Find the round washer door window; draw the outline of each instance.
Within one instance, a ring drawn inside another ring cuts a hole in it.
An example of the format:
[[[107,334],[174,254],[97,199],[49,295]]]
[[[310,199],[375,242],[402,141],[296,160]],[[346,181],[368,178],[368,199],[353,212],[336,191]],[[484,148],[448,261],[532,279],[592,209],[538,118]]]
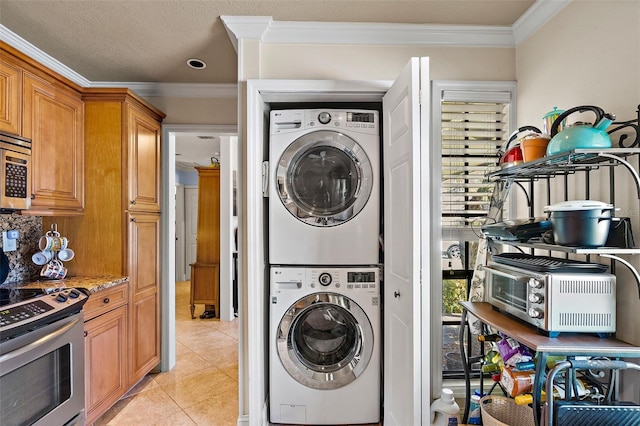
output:
[[[277,340],[276,344],[278,355],[285,369],[295,380],[304,385],[316,389],[336,389],[351,383],[361,375],[370,361],[373,350],[373,332],[371,324],[361,307],[345,296],[332,293],[316,293],[300,299],[290,307],[281,320],[277,332]]]
[[[367,155],[353,139],[339,132],[322,130],[306,134],[289,145],[282,155],[278,164],[276,180],[278,193],[285,208],[298,219],[308,224],[321,227],[336,226],[356,216],[364,207],[370,196],[373,184],[373,171]]]

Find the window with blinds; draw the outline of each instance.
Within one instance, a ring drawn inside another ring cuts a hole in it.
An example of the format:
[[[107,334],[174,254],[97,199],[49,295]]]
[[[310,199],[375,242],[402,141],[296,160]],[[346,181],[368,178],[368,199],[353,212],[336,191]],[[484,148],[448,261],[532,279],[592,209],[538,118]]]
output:
[[[441,92],[440,113],[441,171],[442,201],[441,210],[444,235],[462,240],[469,239],[472,226],[478,226],[483,222],[478,220],[487,216],[494,184],[485,176],[498,168],[499,151],[510,134],[511,105],[513,96],[511,91],[490,91],[444,90]]]

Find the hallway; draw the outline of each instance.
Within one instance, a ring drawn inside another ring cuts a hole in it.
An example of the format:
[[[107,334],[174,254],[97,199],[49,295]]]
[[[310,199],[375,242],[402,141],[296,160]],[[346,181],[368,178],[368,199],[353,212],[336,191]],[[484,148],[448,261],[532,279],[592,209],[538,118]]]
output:
[[[149,374],[124,397],[94,423],[94,426],[149,425],[168,425],[227,426],[236,425],[238,414],[238,337],[237,320],[230,322],[221,322],[217,319],[208,319],[202,320],[198,318],[203,309],[203,305],[196,305],[196,319],[191,319],[189,305],[190,281],[176,282],[176,365],[171,372]]]

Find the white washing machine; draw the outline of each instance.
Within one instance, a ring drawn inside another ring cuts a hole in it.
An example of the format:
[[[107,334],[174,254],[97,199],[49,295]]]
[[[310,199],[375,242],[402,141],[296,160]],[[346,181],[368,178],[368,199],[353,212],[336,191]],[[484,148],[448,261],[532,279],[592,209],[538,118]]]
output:
[[[269,183],[269,260],[271,265],[371,265],[379,263],[378,239],[380,228],[380,135],[378,111],[315,109],[311,110],[273,110],[270,114]]]
[[[381,347],[380,269],[376,267],[323,268],[319,267],[271,267],[269,355],[270,423],[301,424],[345,424],[376,423],[380,422],[381,388]]]

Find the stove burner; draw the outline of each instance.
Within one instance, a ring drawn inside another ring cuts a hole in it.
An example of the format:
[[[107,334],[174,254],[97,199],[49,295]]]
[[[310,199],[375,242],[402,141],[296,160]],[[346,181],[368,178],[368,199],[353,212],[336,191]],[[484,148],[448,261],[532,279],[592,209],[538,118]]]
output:
[[[35,288],[31,289],[27,288],[0,288],[0,307],[9,305],[21,302],[27,300],[35,298],[45,294],[44,290]]]

